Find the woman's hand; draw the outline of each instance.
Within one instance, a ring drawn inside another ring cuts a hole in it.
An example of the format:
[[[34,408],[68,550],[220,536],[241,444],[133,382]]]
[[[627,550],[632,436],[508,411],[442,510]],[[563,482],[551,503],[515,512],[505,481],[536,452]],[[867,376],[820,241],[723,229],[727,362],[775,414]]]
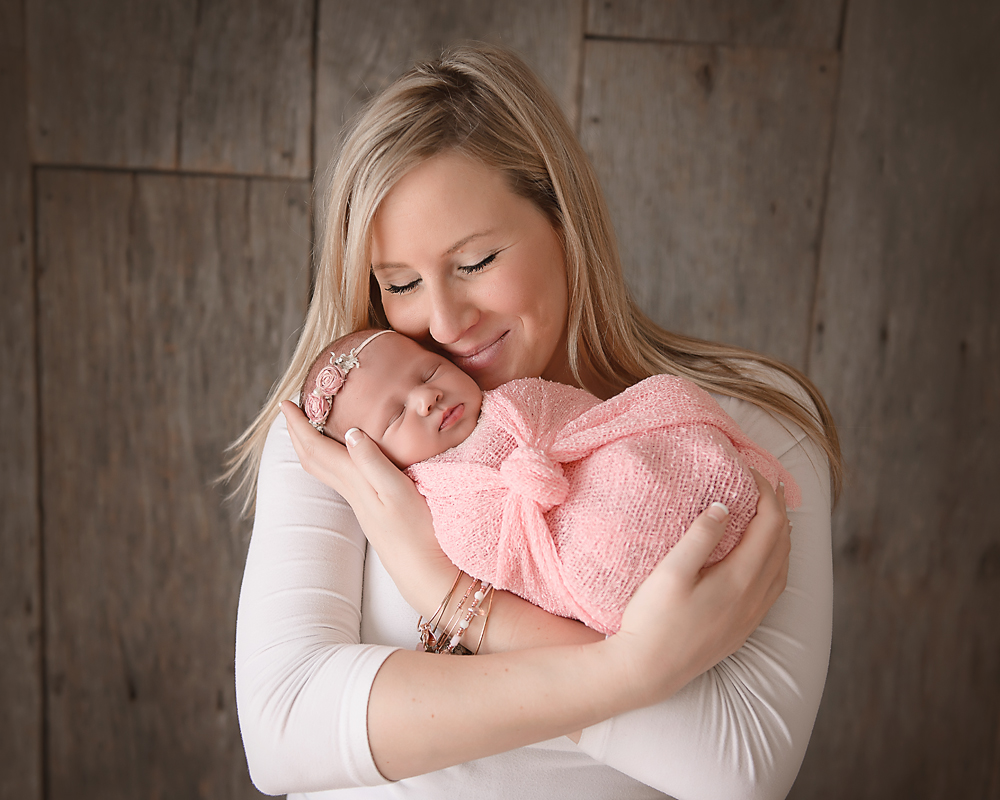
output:
[[[724,534],[728,517],[723,508],[714,505],[701,514],[685,535],[641,585],[626,608],[619,632],[608,641],[618,654],[626,681],[633,687],[635,706],[649,705],[670,696],[688,682],[740,648],[762,620],[785,587],[789,561],[791,528],[786,515],[783,485],[776,494],[767,481],[757,471],[753,472],[761,493],[756,513],[739,544],[721,561],[709,567],[703,566]]]
[[[432,613],[454,579],[456,568],[442,551],[434,535],[432,519],[426,502],[409,478],[397,469],[372,440],[356,428],[346,447],[320,433],[311,425],[300,408],[290,401],[283,401],[280,407],[286,419],[290,438],[303,467],[307,472],[335,490],[350,504],[366,536],[402,595],[412,607],[426,616]]]

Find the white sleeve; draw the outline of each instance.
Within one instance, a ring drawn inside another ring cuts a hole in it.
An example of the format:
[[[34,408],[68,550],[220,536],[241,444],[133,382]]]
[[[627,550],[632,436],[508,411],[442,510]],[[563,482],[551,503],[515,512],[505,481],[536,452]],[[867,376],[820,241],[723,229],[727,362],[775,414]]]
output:
[[[744,647],[661,704],[618,716],[583,731],[580,748],[594,758],[680,800],[785,798],[799,770],[817,713],[827,673],[832,630],[831,496],[828,463],[824,453],[790,422],[781,421],[751,403],[730,398],[716,398],[749,437],[775,455],[796,480],[802,492],[802,505],[789,515],[793,525],[791,558],[786,589]]]
[[[268,435],[259,475],[255,521],[240,594],[236,638],[236,684],[238,715],[251,778],[264,793],[300,792],[386,783],[373,762],[367,739],[367,701],[376,672],[395,647],[360,644],[361,602],[366,540],[349,506],[342,498],[303,470],[292,446],[283,415],[279,414]]]

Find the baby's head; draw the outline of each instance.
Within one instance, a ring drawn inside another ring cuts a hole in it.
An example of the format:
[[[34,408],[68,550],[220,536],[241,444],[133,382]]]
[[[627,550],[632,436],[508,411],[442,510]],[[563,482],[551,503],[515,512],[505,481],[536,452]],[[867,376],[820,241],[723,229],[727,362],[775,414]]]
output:
[[[301,404],[311,422],[326,435],[343,443],[346,430],[356,426],[365,432],[399,468],[404,468],[438,454],[464,441],[476,426],[481,406],[482,393],[475,381],[444,357],[425,349],[412,340],[392,331],[365,330],[344,336],[327,346],[313,364],[302,387]]]

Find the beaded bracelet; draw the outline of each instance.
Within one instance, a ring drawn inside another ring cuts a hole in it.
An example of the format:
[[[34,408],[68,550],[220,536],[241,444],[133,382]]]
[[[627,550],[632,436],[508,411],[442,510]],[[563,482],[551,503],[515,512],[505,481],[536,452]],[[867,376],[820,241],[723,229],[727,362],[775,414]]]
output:
[[[427,652],[437,652],[437,638],[434,634],[442,616],[458,584],[463,573],[460,568],[451,587],[432,617],[424,624],[422,616],[418,620],[417,626],[419,641],[416,650],[422,649]]]
[[[494,594],[494,590],[491,585],[489,588],[489,601],[485,611],[480,610],[480,613],[484,615],[483,623],[478,641],[475,649],[472,654],[478,654],[484,638],[485,632],[492,606]]]
[[[490,607],[492,603],[493,588],[489,583],[476,580],[469,587],[479,583],[479,589],[475,592],[472,602],[458,623],[457,627],[450,632],[449,644],[442,651],[451,654],[461,645],[461,640],[468,629],[474,616],[487,614],[480,606],[486,597],[490,598]],[[483,633],[485,632],[485,622]]]
[[[478,652],[481,646],[489,613],[491,611],[494,589],[489,583],[473,578],[467,587],[455,610],[448,621],[438,634],[440,621],[447,606],[457,587],[463,573],[460,569],[450,590],[433,616],[425,624],[420,617],[418,624],[419,642],[416,649],[427,652],[463,655],[472,655]],[[461,641],[475,616],[485,616],[484,621],[475,653],[462,644]],[[474,597],[468,608],[463,609],[471,593]],[[488,603],[484,609],[484,602],[488,599]]]
[[[472,578],[464,594],[458,603],[455,610],[448,622],[443,628],[444,632],[449,639],[455,629],[456,623],[460,621],[463,607],[468,599],[474,588],[479,583],[478,579]]]

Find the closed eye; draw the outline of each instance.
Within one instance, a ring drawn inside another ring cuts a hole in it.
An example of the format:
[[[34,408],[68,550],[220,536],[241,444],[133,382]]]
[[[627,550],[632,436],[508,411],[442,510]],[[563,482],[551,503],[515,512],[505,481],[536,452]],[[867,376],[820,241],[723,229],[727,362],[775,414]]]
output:
[[[460,267],[459,270],[467,274],[472,274],[482,270],[496,259],[498,252],[494,252],[479,262],[473,265]]]
[[[416,286],[420,283],[420,279],[416,279],[408,283],[401,285],[389,284],[384,287],[385,291],[390,294],[404,294],[409,292],[416,288]]]
[[[418,278],[405,284],[389,284],[384,286],[383,290],[389,294],[400,295],[408,293],[414,290],[422,281]],[[458,267],[460,271],[466,274],[474,274],[482,270],[494,262],[499,254],[499,250],[489,255],[476,264]]]
[[[391,428],[403,417],[405,410],[405,406],[400,406],[397,411],[389,420],[386,426],[386,428],[382,435]]]

